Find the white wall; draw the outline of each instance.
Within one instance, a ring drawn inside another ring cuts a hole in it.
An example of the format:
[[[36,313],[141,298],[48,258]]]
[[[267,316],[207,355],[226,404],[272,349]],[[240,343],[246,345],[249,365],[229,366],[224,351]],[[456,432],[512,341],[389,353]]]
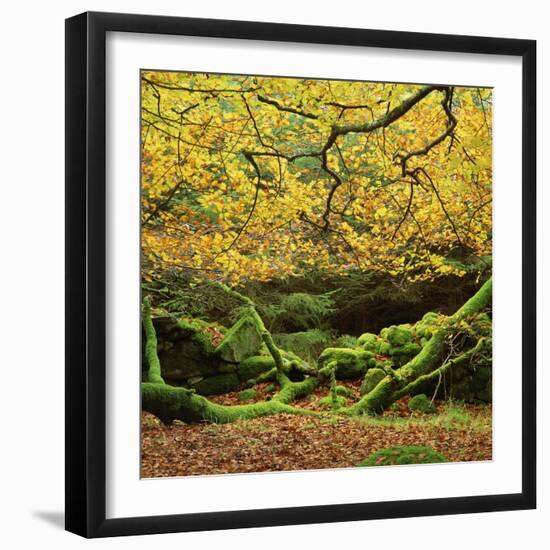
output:
[[[59,549],[80,548],[85,544],[113,548],[133,548],[197,546],[201,548],[254,548],[299,547],[332,548],[351,545],[372,548],[423,548],[437,546],[447,549],[486,548],[544,547],[548,538],[550,486],[544,463],[550,464],[549,438],[550,406],[539,398],[539,510],[533,511],[369,522],[140,537],[87,542],[61,530],[63,503],[63,208],[64,18],[86,10],[111,11],[405,30],[539,39],[539,182],[548,181],[550,174],[544,155],[550,143],[542,128],[550,123],[544,92],[550,88],[550,40],[542,1],[525,0],[520,3],[469,0],[453,3],[434,1],[355,2],[348,0],[328,3],[279,0],[270,3],[244,0],[198,2],[125,0],[88,2],[76,1],[6,3],[2,9],[0,84],[0,159],[0,250],[1,266],[0,367],[3,372],[0,435],[0,539],[7,548],[25,548],[40,544]],[[550,227],[550,218],[544,211],[550,204],[549,190],[539,185],[539,281],[550,261],[550,250],[543,251],[543,244]],[[550,307],[548,289],[539,284],[539,340],[544,341],[547,325],[541,311]],[[544,370],[545,355],[539,345],[539,397],[550,378]]]

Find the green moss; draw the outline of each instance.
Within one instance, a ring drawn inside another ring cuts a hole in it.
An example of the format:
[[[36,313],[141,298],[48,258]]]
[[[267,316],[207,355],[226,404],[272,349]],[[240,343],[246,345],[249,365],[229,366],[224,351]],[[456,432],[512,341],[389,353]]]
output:
[[[252,315],[246,313],[234,324],[217,347],[216,352],[223,360],[228,362],[239,363],[249,357],[255,355],[258,351],[262,343],[262,336]]]
[[[492,297],[492,276],[481,287],[452,317],[455,322],[478,313],[490,304]]]
[[[167,425],[176,419],[186,422],[201,422],[226,423],[283,413],[290,414],[315,416],[317,413],[288,405],[280,401],[275,400],[241,405],[227,406],[216,404],[188,389],[175,387],[164,384],[143,383],[141,386],[143,410],[150,412],[156,416]]]
[[[153,322],[159,336],[159,341],[164,344],[159,350],[159,355],[162,366],[162,373],[165,380],[175,381],[182,383],[191,378],[199,376],[205,377],[217,374],[220,366],[220,360],[216,357],[209,333],[204,331],[210,325],[203,320],[182,318],[177,322],[170,318],[156,318]]]
[[[395,367],[401,367],[421,351],[421,346],[413,340],[415,334],[410,325],[402,325],[396,326],[394,325],[381,330],[380,337],[367,333],[361,337],[364,349],[372,349],[374,353],[392,358],[392,362]]]
[[[250,401],[255,399],[257,395],[257,394],[256,390],[252,388],[249,388],[244,390],[239,393],[239,400],[243,402],[246,401]]]
[[[219,374],[220,373],[228,373],[237,372],[238,367],[239,366],[232,363],[230,363],[220,362],[218,369]]]
[[[240,385],[239,377],[234,373],[227,373],[205,378],[193,386],[198,394],[205,395],[214,395],[226,393],[238,389]]]
[[[359,346],[368,351],[370,351],[376,354],[380,353],[380,347],[383,341],[380,337],[374,334],[370,333],[364,333],[358,338],[357,342]]]
[[[320,381],[314,377],[306,377],[304,380],[296,382],[292,382],[283,377],[279,376],[281,382],[281,390],[273,398],[273,400],[285,403],[290,403],[301,397],[311,394]]]
[[[266,394],[267,393],[273,393],[276,389],[276,385],[272,383],[265,387]]]
[[[276,346],[253,308],[251,304],[247,315],[252,321],[272,356],[267,358],[269,370],[260,374],[258,378],[269,375],[280,383],[281,391],[270,401],[228,407],[215,404],[185,388],[177,388],[163,384],[161,376],[160,381],[142,384],[143,407],[166,422],[176,419],[187,421],[229,422],[236,420],[281,413],[298,414],[315,414],[314,412],[290,406],[290,402],[312,392],[319,380],[309,376],[299,382],[291,382],[285,373],[304,364],[297,359],[288,359]],[[355,415],[380,412],[390,404],[399,391],[408,387],[423,376],[431,376],[442,357],[448,336],[460,324],[460,330],[474,325],[473,316],[489,304],[491,297],[491,281],[489,280],[455,315],[438,321],[435,331],[421,351],[404,366],[394,371],[388,370],[385,375],[373,388],[351,407],[338,409],[338,414]],[[352,349],[328,348],[323,353],[322,368],[352,377],[363,374],[378,361],[371,351],[363,349]],[[197,387],[214,384],[216,392],[231,391],[227,386],[239,385],[242,381],[236,373],[227,373],[197,381]],[[416,343],[418,335],[404,343],[403,330],[397,330],[393,336],[386,332],[389,349],[394,351]],[[344,398],[336,392],[336,384],[332,379],[330,401],[338,407],[338,398]],[[484,330],[489,330],[489,320],[481,318],[479,322]],[[487,382],[487,373],[480,375]],[[390,344],[390,338],[400,346]],[[219,377],[232,377],[222,381]]]
[[[320,356],[318,362],[320,371],[330,363],[335,361],[337,365],[335,374],[338,379],[350,379],[357,378],[363,375],[372,363],[373,357],[373,353],[362,349],[336,348],[326,348]]]
[[[401,325],[397,326],[393,325],[383,329],[380,334],[381,337],[386,339],[393,348],[398,348],[404,346],[410,342],[411,342],[413,334],[410,325]]]
[[[444,348],[447,332],[444,328],[436,332],[418,354],[413,357],[408,363],[399,369],[399,375],[404,382],[408,382],[432,371],[440,358]]]
[[[415,324],[414,329],[416,334],[418,338],[429,340],[443,320],[444,316],[434,312],[427,312],[422,318],[422,320]]]
[[[152,383],[164,383],[161,373],[161,367],[157,352],[157,348],[158,344],[155,329],[151,318],[149,297],[146,297],[143,303],[143,312],[142,312],[144,331],[146,336],[145,353],[148,365],[147,380]]]
[[[435,312],[427,312],[422,318],[422,322],[428,323],[431,324],[436,324],[441,317],[441,315]]]
[[[386,376],[386,372],[380,368],[370,368],[366,373],[362,383],[360,391],[361,395],[365,395],[372,391],[381,381]]]
[[[341,385],[336,385],[335,389],[334,387],[334,392],[338,395],[344,397],[351,398],[355,397],[353,391],[349,388],[345,386]]]
[[[478,370],[473,362],[480,352],[491,344],[489,339],[480,338],[474,347],[469,349],[463,353],[444,362],[441,366],[424,374],[417,376],[401,387],[394,395],[392,399],[398,399],[403,396],[422,392],[422,388],[430,387],[443,376],[447,376],[452,368],[452,371],[446,382],[450,394],[453,395],[454,389],[459,389],[459,393],[468,392],[475,386],[471,383],[473,378],[469,373]],[[489,374],[489,380],[484,377],[490,388],[490,376],[491,368],[480,368]],[[482,384],[477,389],[483,389],[487,387]],[[403,372],[407,373],[407,369],[402,369],[398,372]],[[462,399],[470,400],[469,397],[461,396]],[[457,375],[459,379],[458,384],[456,380]],[[439,335],[434,339],[439,340]],[[428,345],[432,345],[431,340]]]
[[[393,375],[387,374],[386,375],[371,391],[367,393],[357,402],[346,410],[346,414],[350,415],[375,414],[381,413],[390,404],[392,396],[399,384],[397,379]]]
[[[412,411],[419,412],[427,414],[435,413],[437,412],[437,408],[425,394],[418,394],[411,398],[408,404],[409,409]]]
[[[392,347],[388,350],[388,354],[392,357],[393,364],[398,367],[402,366],[408,362],[420,352],[422,348],[420,345],[413,342],[409,342],[400,347]]]
[[[177,324],[181,330],[186,331],[190,333],[194,333],[198,331],[206,329],[210,325],[206,321],[196,318],[182,317],[178,319]]]
[[[379,354],[382,355],[386,356],[390,356],[392,348],[390,343],[383,340],[382,340],[379,347]]]
[[[413,357],[419,353],[422,348],[418,343],[410,342],[397,349],[394,352],[394,354],[406,356]]]
[[[188,338],[193,340],[198,343],[206,354],[214,354],[214,347],[212,344],[211,336],[205,329],[210,326],[207,322],[199,319],[182,318],[178,320],[177,324],[183,334],[188,336]]]
[[[401,391],[405,388],[412,386],[416,380],[431,373],[436,370],[446,345],[446,340],[453,327],[464,319],[476,314],[489,305],[492,295],[492,282],[490,278],[455,314],[444,320],[420,352],[402,367],[393,372],[388,373],[376,386],[373,390],[366,394],[356,403],[346,410],[346,414],[355,415],[381,412],[395,400],[396,396],[403,395]]]
[[[366,459],[358,465],[359,467],[372,466],[407,465],[408,464],[427,464],[448,462],[446,457],[432,448],[427,446],[402,446],[382,449],[372,454]]]
[[[485,336],[490,337],[492,333],[492,321],[490,317],[486,313],[482,312],[473,317],[470,321],[470,325],[473,332],[478,336]]]
[[[317,403],[321,406],[326,407],[333,409],[339,409],[345,407],[347,403],[347,401],[345,397],[338,395],[333,396],[329,395],[319,399]]]
[[[275,367],[275,363],[272,357],[268,356],[252,356],[239,363],[237,370],[238,377],[243,383],[249,380],[258,378],[260,375],[269,371]]]
[[[256,384],[268,382],[272,382],[277,381],[278,371],[274,366],[272,369],[261,374],[255,378],[249,380],[244,383],[248,386],[252,386]]]

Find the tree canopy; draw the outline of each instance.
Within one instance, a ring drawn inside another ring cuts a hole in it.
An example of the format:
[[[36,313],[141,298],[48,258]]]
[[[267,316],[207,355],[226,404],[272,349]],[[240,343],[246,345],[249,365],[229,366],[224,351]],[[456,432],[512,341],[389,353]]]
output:
[[[301,274],[313,268],[343,274],[358,271],[380,272],[398,281],[428,280],[447,274],[463,275],[471,265],[491,254],[492,133],[491,128],[492,90],[479,88],[171,72],[142,71],[142,245],[145,279],[172,270],[234,285],[251,280],[263,281]]]

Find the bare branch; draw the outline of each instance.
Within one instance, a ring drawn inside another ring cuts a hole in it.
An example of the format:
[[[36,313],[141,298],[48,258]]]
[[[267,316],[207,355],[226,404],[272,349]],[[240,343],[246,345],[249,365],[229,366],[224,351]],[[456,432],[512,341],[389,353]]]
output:
[[[249,223],[251,219],[257,204],[260,189],[261,185],[261,173],[257,163],[252,154],[252,153],[244,151],[243,154],[248,161],[253,167],[256,173],[256,187],[252,205],[249,212],[247,218],[242,226],[241,226],[233,240],[227,247],[218,253],[215,257],[216,258],[230,250],[238,240]]]
[[[258,94],[257,98],[260,102],[274,106],[279,111],[291,113],[295,114],[311,119],[319,119],[318,115],[311,113],[306,112],[290,106],[283,105],[277,101],[271,98]]]

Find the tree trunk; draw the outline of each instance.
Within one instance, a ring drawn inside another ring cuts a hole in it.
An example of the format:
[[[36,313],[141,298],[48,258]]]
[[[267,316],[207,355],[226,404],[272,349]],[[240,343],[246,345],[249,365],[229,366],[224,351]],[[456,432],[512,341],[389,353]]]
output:
[[[164,424],[169,424],[176,419],[186,422],[230,423],[239,420],[249,419],[282,413],[302,415],[315,415],[315,412],[292,406],[286,403],[300,396],[304,390],[306,394],[312,391],[314,378],[309,378],[308,384],[300,383],[290,383],[293,387],[283,388],[280,394],[269,401],[250,404],[229,406],[221,405],[215,403],[202,396],[195,394],[193,390],[156,383],[142,383],[142,409],[156,415]],[[296,386],[304,384],[301,388]]]

